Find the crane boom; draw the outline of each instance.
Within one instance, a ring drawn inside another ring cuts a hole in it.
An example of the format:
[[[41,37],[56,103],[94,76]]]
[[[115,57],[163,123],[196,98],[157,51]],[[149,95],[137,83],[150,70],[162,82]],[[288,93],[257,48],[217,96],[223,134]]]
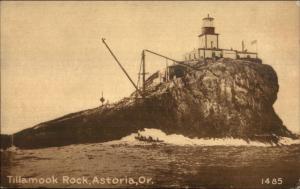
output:
[[[138,92],[142,95],[141,91],[139,90],[137,86],[133,81],[129,75],[119,61],[112,51],[109,47],[105,41],[104,37],[103,39],[102,37],[102,41],[109,51],[110,53],[118,64],[129,80]]]

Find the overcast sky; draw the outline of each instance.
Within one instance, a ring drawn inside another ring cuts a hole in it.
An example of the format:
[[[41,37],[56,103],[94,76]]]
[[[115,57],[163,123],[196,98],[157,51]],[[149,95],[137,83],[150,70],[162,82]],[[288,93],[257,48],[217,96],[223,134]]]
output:
[[[96,107],[100,104],[99,100],[102,90],[105,98],[112,103],[130,94],[134,89],[112,58],[101,42],[101,37],[105,37],[110,46],[134,80],[136,81],[142,49],[150,49],[179,60],[183,58],[184,53],[197,48],[198,42],[197,36],[201,30],[201,21],[208,13],[215,18],[216,32],[220,34],[219,47],[241,49],[241,41],[245,40],[248,50],[255,50],[254,46],[250,46],[251,40],[257,40],[259,56],[265,64],[270,64],[276,71],[278,75],[280,88],[277,101],[274,106],[276,111],[289,129],[295,132],[300,132],[299,70],[299,6],[294,2],[190,2],[86,2],[80,1],[70,2],[66,1],[60,2],[1,2],[1,133],[13,133],[32,126],[41,122],[56,118],[65,114]],[[150,73],[164,66],[166,61],[147,54],[147,69]]]

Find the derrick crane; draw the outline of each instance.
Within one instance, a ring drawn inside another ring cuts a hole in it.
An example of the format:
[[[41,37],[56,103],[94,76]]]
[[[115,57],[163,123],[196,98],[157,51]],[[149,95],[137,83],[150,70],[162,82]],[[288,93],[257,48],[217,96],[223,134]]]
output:
[[[141,63],[142,69],[142,73],[139,74],[142,75],[142,91],[144,94],[145,90],[145,74],[146,76],[145,67],[146,63],[145,62],[145,53],[147,52],[154,55],[164,58],[167,60],[170,60],[180,65],[187,67],[191,69],[197,69],[192,66],[184,63],[182,61],[178,61],[174,59],[168,57],[153,51],[146,49],[145,48],[142,52],[142,58]],[[138,81],[140,80],[139,78]]]
[[[109,47],[105,41],[104,37],[103,39],[102,37],[102,41],[106,47],[109,51],[112,56],[115,60],[121,69],[127,77],[138,93],[142,96],[143,96],[143,93],[139,90],[137,86],[133,81],[122,65],[120,62]]]
[[[145,54],[146,52],[152,54],[166,59],[176,63],[177,64],[187,67],[191,69],[197,69],[192,66],[181,61],[178,61],[174,59],[168,57],[153,51],[146,49],[145,48],[142,52],[141,63],[140,71],[137,84],[135,84],[125,69],[112,51],[105,41],[104,37],[103,39],[102,37],[102,41],[106,47],[109,51],[112,56],[119,66],[136,90],[139,95],[143,98],[145,97],[145,92],[146,84],[145,86],[146,80],[146,60]],[[140,75],[142,75],[142,90],[140,90],[138,86],[140,79]]]

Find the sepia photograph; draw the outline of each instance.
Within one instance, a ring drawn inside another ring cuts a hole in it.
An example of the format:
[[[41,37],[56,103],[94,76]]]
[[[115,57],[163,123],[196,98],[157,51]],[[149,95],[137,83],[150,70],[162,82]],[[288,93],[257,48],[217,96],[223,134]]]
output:
[[[209,189],[300,189],[300,1],[95,1],[0,1],[1,118],[0,135],[1,175],[0,188],[186,188]]]

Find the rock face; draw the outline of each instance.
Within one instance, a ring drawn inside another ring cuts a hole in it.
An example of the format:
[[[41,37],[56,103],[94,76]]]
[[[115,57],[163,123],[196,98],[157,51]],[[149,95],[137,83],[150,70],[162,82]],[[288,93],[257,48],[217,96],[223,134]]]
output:
[[[229,136],[255,139],[258,136],[266,136],[274,134],[280,136],[285,136],[291,134],[284,126],[272,107],[277,98],[277,93],[279,88],[276,74],[270,66],[248,62],[236,61],[224,61],[212,64],[200,66],[199,71],[192,72],[188,74],[178,82],[174,82],[174,86],[170,91],[168,99],[173,99],[175,110],[177,127],[183,127],[182,133],[192,137],[224,137]]]
[[[279,136],[295,137],[284,125],[273,109],[273,105],[277,98],[277,93],[279,89],[277,75],[270,65],[262,64],[239,60],[222,59],[213,63],[199,63],[195,65],[196,69],[189,69],[184,77],[176,78],[171,81],[148,87],[145,100],[136,99],[134,94],[114,104],[104,106],[67,115],[58,119],[43,123],[15,134],[16,145],[23,148],[58,146],[76,143],[100,142],[118,139],[144,128],[157,128],[169,134],[173,133],[180,134],[190,137],[227,137],[242,138],[246,140],[257,140],[267,142],[276,142]]]

